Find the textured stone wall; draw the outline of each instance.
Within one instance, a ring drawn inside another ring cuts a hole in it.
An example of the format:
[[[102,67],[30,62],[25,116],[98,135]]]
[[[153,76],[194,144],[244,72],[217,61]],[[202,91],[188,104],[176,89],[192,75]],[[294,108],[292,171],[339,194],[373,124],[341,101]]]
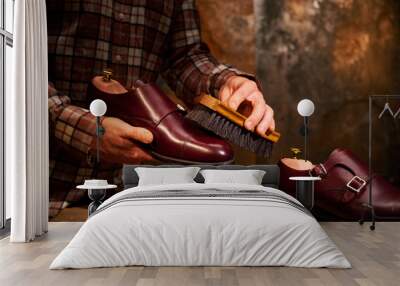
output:
[[[282,134],[282,139],[275,149],[271,163],[289,154],[290,146],[304,146],[299,131],[302,121],[296,110],[297,102],[303,98],[310,98],[316,103],[316,111],[311,120],[311,159],[316,162],[323,160],[336,147],[350,148],[367,161],[368,143],[368,94],[400,94],[400,0],[268,0],[240,1],[197,0],[200,13],[203,39],[208,43],[214,55],[220,60],[249,72],[256,72],[263,85],[267,101],[275,108],[278,129]],[[378,170],[391,175],[393,180],[400,171],[400,145],[400,135],[399,130],[400,116],[395,120],[388,117],[378,120],[377,116],[383,107],[385,100],[374,103],[374,162]],[[255,161],[255,157],[243,152],[239,152],[238,163],[251,163]],[[400,102],[392,101],[392,106],[395,111],[400,106]]]
[[[257,22],[257,73],[263,84],[266,95],[276,111],[278,126],[283,135],[282,140],[275,150],[275,159],[287,154],[289,147],[295,145],[302,146],[302,141],[298,131],[302,120],[296,112],[296,103],[303,98],[310,98],[316,103],[316,111],[311,120],[311,135],[312,159],[317,162],[324,159],[334,147],[344,147],[352,149],[363,158],[367,160],[368,144],[368,94],[400,94],[400,8],[400,1],[388,0],[255,0],[255,7]],[[393,180],[400,172],[398,161],[400,157],[398,120],[387,117],[379,121],[377,117],[386,100],[374,104],[374,161],[377,169],[391,175]],[[396,111],[400,102],[392,101],[392,106]]]
[[[201,22],[202,39],[207,43],[214,56],[222,62],[230,64],[235,66],[246,72],[252,73],[256,73],[255,50],[256,46],[255,27],[255,18],[252,0],[232,0],[228,1],[210,0],[197,0],[197,6]]]

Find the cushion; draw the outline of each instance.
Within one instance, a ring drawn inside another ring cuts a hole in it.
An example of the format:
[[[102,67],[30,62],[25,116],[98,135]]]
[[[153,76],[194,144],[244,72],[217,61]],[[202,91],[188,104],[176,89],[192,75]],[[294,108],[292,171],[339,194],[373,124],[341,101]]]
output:
[[[163,168],[156,168],[137,167],[135,170],[139,177],[138,186],[151,185],[174,184],[195,183],[194,179],[201,168],[197,167],[193,167]]]
[[[222,170],[210,169],[206,169],[199,172],[204,177],[205,183],[232,183],[241,184],[258,185],[262,185],[262,180],[266,172],[261,170]]]

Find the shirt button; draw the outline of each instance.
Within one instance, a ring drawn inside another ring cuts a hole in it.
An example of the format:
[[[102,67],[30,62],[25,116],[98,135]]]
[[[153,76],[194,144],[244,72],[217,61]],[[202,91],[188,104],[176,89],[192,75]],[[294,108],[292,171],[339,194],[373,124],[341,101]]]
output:
[[[125,15],[123,13],[119,13],[119,19],[122,20],[124,19]]]
[[[116,55],[116,59],[117,61],[121,61],[122,58],[121,55]]]

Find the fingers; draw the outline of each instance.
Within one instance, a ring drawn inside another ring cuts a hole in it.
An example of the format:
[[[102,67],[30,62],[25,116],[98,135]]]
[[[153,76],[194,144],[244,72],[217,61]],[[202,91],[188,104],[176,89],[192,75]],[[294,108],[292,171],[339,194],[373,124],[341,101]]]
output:
[[[221,89],[218,96],[221,101],[231,109],[236,110],[243,107],[242,103],[245,101],[251,103],[252,108],[244,125],[246,129],[253,131],[256,129],[257,133],[264,134],[269,129],[273,130],[275,127],[275,123],[273,117],[273,111],[269,106],[265,104],[265,100],[256,83],[243,77],[231,77]]]
[[[125,138],[121,137],[117,137],[112,139],[112,145],[118,147],[118,149],[123,149],[125,150],[131,148],[135,145],[132,140]]]
[[[272,123],[269,129],[272,131],[275,131],[276,125],[275,120],[273,117]]]
[[[224,104],[228,105],[228,101],[229,99],[232,95],[233,91],[238,89],[244,82],[248,80],[248,79],[241,77],[237,76],[233,76],[229,78],[228,79],[219,91],[218,97]]]
[[[127,161],[126,163],[129,164],[139,164],[145,162],[155,161],[155,160],[150,154],[146,152],[142,149],[138,147],[134,147],[129,151]]]
[[[246,100],[250,101],[253,107],[252,111],[250,115],[245,122],[245,128],[249,130],[253,131],[254,129],[260,122],[262,120],[266,110],[266,105],[263,98],[261,94],[257,91],[258,92],[254,92],[247,97]]]
[[[158,162],[148,153],[133,143],[131,143],[131,147],[129,149],[126,145],[124,148],[119,148],[115,146],[110,147],[106,152],[102,151],[101,156],[102,160],[112,163],[131,164],[139,164],[152,162],[151,163]]]
[[[129,139],[134,140],[147,144],[151,143],[153,140],[153,134],[148,130],[144,128],[130,126],[126,131],[125,137]]]
[[[262,120],[260,122],[257,126],[256,130],[258,134],[262,135],[266,133],[268,129],[273,130],[275,129],[275,122],[273,118],[274,114],[272,108],[267,105],[264,106],[266,107],[265,109]]]
[[[247,80],[241,84],[239,88],[234,91],[234,92],[230,97],[227,102],[227,104],[231,109],[236,110],[239,106],[245,99],[249,99],[248,97],[254,92],[258,91],[257,84],[253,81]],[[260,93],[261,97],[263,96]]]
[[[228,100],[231,95],[231,89],[226,85],[224,85],[219,91],[219,92],[218,96],[219,100],[225,104],[227,104]]]

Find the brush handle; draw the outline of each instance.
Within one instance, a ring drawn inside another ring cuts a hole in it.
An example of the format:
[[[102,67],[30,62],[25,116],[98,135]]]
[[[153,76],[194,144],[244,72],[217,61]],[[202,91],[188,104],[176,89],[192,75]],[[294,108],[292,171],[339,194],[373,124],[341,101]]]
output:
[[[219,100],[212,96],[207,94],[201,94],[196,100],[196,102],[218,113],[231,121],[236,124],[244,128],[244,124],[247,119],[247,117],[242,114],[238,112],[233,110],[224,104]],[[280,139],[280,133],[273,131],[269,130],[264,134],[260,136],[266,139],[275,143]]]

